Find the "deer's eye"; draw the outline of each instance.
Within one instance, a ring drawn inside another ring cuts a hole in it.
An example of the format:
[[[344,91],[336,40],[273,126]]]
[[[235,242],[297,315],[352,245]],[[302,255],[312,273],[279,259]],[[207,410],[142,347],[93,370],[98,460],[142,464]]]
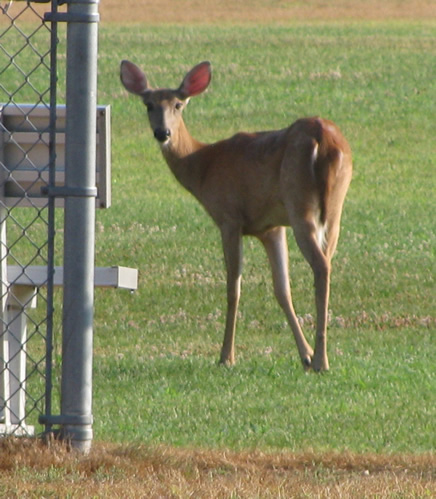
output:
[[[145,104],[148,112],[149,112],[153,111],[154,107],[152,103],[148,102],[146,103]]]
[[[181,102],[177,102],[175,105],[175,109],[177,110],[181,110],[183,106],[183,103]]]

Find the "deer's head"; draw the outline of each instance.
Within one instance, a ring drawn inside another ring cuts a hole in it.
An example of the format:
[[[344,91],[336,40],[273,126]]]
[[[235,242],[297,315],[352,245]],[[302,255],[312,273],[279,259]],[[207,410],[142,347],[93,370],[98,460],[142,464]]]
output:
[[[121,81],[126,89],[130,92],[141,97],[147,109],[150,124],[156,139],[163,145],[169,144],[172,138],[176,133],[182,120],[182,112],[189,101],[190,97],[200,94],[208,87],[211,79],[211,70],[210,63],[206,61],[199,64],[192,68],[185,76],[180,86],[176,89],[154,89],[150,86],[144,73],[141,69],[130,61],[125,60],[121,62],[120,75]]]

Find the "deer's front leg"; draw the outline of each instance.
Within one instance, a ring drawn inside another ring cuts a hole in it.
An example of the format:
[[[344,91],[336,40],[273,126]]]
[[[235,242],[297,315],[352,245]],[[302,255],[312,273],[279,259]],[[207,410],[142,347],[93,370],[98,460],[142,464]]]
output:
[[[221,231],[224,254],[227,273],[227,310],[225,332],[223,344],[220,359],[220,363],[227,365],[233,365],[235,361],[235,346],[234,348],[235,339],[236,319],[240,295],[242,270],[242,236],[239,228],[222,227]]]

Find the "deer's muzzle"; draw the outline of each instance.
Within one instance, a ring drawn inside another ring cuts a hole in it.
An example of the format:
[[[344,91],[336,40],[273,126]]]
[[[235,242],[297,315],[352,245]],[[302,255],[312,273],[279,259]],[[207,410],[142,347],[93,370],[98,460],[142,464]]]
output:
[[[166,142],[169,138],[171,134],[170,130],[169,129],[165,129],[157,128],[154,132],[154,136],[158,141],[162,143]]]

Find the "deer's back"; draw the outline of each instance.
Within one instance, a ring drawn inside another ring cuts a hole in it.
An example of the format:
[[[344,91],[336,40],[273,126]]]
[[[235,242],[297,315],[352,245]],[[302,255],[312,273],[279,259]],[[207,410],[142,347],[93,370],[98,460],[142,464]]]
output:
[[[313,172],[309,161],[295,161],[295,154],[291,151],[301,148],[301,144],[310,141],[319,144],[319,153],[328,156],[334,149],[343,148],[349,151],[348,145],[337,127],[331,122],[317,118],[304,118],[284,129],[266,132],[246,133],[238,133],[230,138],[210,145],[197,152],[203,165],[201,182],[198,193],[194,193],[218,225],[231,221],[240,225],[244,234],[257,234],[277,225],[289,225],[288,215],[285,209],[286,190],[283,190],[283,172],[287,168],[287,175],[305,176],[309,185],[313,180]]]

